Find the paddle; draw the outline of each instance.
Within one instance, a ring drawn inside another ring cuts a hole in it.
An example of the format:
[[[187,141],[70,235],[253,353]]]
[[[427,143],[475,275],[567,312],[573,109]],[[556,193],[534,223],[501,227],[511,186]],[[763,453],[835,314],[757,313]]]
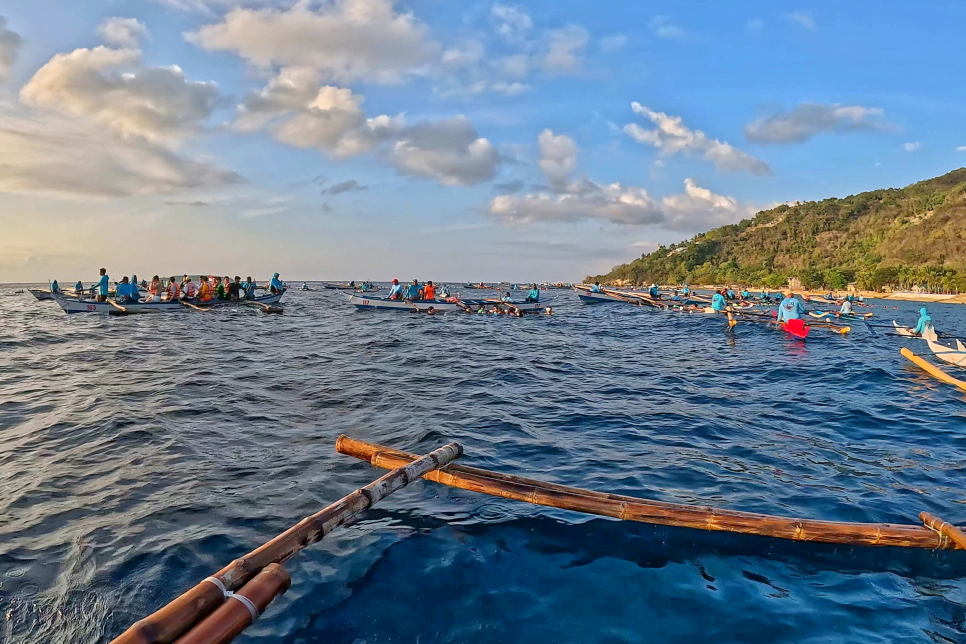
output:
[[[213,310],[209,307],[205,307],[199,306],[186,301],[182,300],[179,302],[184,306],[195,310],[207,312],[211,312]]]
[[[120,310],[121,312],[128,313],[127,309],[116,302],[108,299],[108,303],[114,307]]]
[[[261,308],[264,313],[283,313],[284,309],[281,307],[273,306],[266,304],[258,302],[247,300],[239,300],[239,303],[249,305],[257,306]]]

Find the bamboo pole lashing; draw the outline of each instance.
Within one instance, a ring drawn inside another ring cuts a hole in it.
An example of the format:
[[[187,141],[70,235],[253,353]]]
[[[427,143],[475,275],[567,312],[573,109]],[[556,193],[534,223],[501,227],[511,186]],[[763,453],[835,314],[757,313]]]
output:
[[[304,548],[318,541],[353,516],[369,508],[378,501],[436,468],[444,466],[462,455],[462,447],[454,441],[422,457],[410,459],[382,477],[344,497],[315,514],[305,518],[297,524],[243,557],[232,562],[213,576],[220,582],[221,587],[207,580],[199,583],[151,615],[139,621],[111,642],[111,644],[170,644],[222,604],[225,598],[222,589],[234,592],[271,563],[282,563]]]
[[[286,570],[279,564],[272,563],[268,565],[238,591],[225,593],[226,600],[214,611],[177,640],[173,644],[226,644],[230,642],[254,622],[257,618],[277,596],[285,592],[291,584],[291,579]]]
[[[925,525],[951,541],[961,548],[966,550],[966,535],[963,531],[947,522],[942,520],[927,512],[921,512],[919,517]]]
[[[423,478],[449,486],[539,505],[645,523],[749,534],[800,541],[862,545],[931,548],[963,547],[922,525],[855,523],[784,517],[702,506],[693,506],[597,492],[454,464],[445,468],[428,472]],[[374,466],[391,469],[416,457],[401,451],[341,436],[336,443],[337,451],[369,462]]]

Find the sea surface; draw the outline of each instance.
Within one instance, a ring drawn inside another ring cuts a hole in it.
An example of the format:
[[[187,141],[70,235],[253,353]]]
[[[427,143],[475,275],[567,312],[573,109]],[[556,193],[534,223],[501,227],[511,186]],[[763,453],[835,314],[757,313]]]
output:
[[[340,433],[422,454],[455,439],[466,448],[462,463],[601,491],[786,516],[853,521],[914,523],[923,509],[954,523],[966,524],[966,394],[930,378],[898,355],[903,342],[921,354],[926,346],[856,326],[846,338],[816,329],[804,343],[759,324],[741,323],[730,333],[716,316],[667,313],[621,304],[583,305],[569,291],[549,291],[556,316],[507,317],[355,311],[337,291],[288,292],[282,316],[246,309],[131,316],[72,315],[3,284],[0,302],[0,642],[14,644],[103,643],[213,572],[307,516],[385,473],[333,450]],[[824,545],[632,523],[534,506],[418,481],[288,562],[293,584],[237,642],[303,644],[794,642],[966,642],[966,552]],[[966,306],[930,304],[939,331],[966,336]],[[876,321],[915,323],[917,304],[875,302]]]

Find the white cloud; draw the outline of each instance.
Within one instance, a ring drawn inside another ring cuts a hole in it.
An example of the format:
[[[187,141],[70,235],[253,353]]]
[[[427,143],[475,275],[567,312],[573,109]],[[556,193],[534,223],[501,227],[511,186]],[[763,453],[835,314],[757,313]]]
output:
[[[918,150],[921,146],[920,142],[907,142],[902,145],[902,149],[908,152],[913,152]]]
[[[538,143],[541,155],[538,165],[552,186],[559,188],[565,187],[576,166],[578,146],[571,138],[565,135],[556,135],[549,129],[544,129],[538,137]]]
[[[955,149],[959,152],[966,152],[966,146],[960,146]]]
[[[762,30],[764,26],[764,21],[760,18],[755,18],[748,21],[745,26],[747,30],[753,32],[757,32]]]
[[[810,11],[799,10],[789,14],[788,18],[802,27],[809,30],[814,31],[818,28],[817,27]]]
[[[577,25],[569,25],[562,28],[549,31],[547,35],[547,48],[545,52],[539,59],[540,66],[545,73],[552,75],[559,75],[576,73],[582,70],[582,55],[589,39],[589,33],[584,27]]]
[[[0,15],[0,82],[6,79],[12,66],[16,60],[22,41],[20,35],[8,29],[6,19]]]
[[[479,137],[471,122],[465,117],[460,115],[450,119],[423,123],[408,127],[398,134],[389,154],[390,161],[401,173],[435,180],[444,185],[471,185],[492,179],[499,164],[499,153],[487,139]]]
[[[887,128],[887,124],[881,120],[883,109],[852,105],[804,103],[787,112],[782,112],[769,116],[760,118],[746,125],[744,129],[746,137],[751,141],[759,143],[779,143],[802,142],[822,132],[846,132],[860,130],[875,130]]]
[[[21,88],[20,97],[24,104],[68,114],[93,118],[117,133],[127,136],[140,136],[155,142],[176,143],[195,131],[210,114],[220,94],[215,83],[188,81],[178,66],[145,68],[140,64],[140,50],[133,48],[113,48],[99,46],[92,49],[81,48],[69,53],[55,55]],[[125,33],[116,23],[110,30],[112,37],[119,37]]]
[[[499,164],[499,154],[491,143],[478,135],[469,119],[459,116],[444,120],[408,125],[403,115],[367,117],[362,107],[365,98],[348,89],[331,86],[319,86],[319,74],[312,69],[286,68],[260,92],[250,94],[240,107],[236,127],[244,132],[267,128],[277,140],[296,147],[315,148],[339,159],[371,152],[378,154],[403,174],[432,179],[444,185],[472,185],[492,178]]]
[[[196,188],[214,188],[241,181],[238,175],[205,162],[183,158],[167,149],[140,138],[119,138],[106,131],[101,125],[81,119],[55,116],[32,117],[0,110],[0,149],[5,150],[0,165],[0,192],[47,195],[75,199],[103,199],[151,194],[168,194]]]
[[[136,19],[113,17],[105,20],[98,26],[98,33],[106,43],[126,48],[135,48],[147,32],[146,27]]]
[[[496,3],[491,7],[491,18],[494,23],[495,31],[508,42],[516,42],[522,40],[533,25],[531,17],[524,9]]]
[[[325,80],[343,83],[362,81],[385,83],[399,83],[405,76],[420,73],[425,66],[439,61],[442,49],[429,37],[428,28],[407,13],[395,13],[392,0],[337,0],[314,7],[307,0],[300,0],[289,8],[235,9],[226,14],[221,22],[203,27],[187,36],[188,40],[210,51],[231,51],[259,66],[304,67],[318,70]]]
[[[683,123],[681,118],[650,110],[635,101],[631,106],[635,113],[646,117],[657,126],[655,130],[647,130],[636,124],[625,125],[624,132],[640,143],[657,148],[662,155],[669,156],[680,153],[687,154],[698,154],[721,170],[730,171],[745,171],[760,175],[766,175],[771,173],[769,166],[755,157],[739,150],[725,142],[710,138],[701,131],[688,129]]]
[[[666,16],[654,16],[649,22],[649,26],[653,34],[658,38],[670,40],[683,40],[687,35],[684,29],[674,23]]]
[[[602,38],[600,41],[600,48],[604,53],[608,53],[620,50],[627,44],[627,37],[623,35],[612,35]]]
[[[620,225],[657,225],[679,231],[697,231],[737,221],[754,213],[752,207],[742,205],[735,198],[719,195],[697,185],[693,179],[686,179],[684,193],[668,196],[659,201],[651,197],[645,189],[614,183],[603,185],[586,178],[570,180],[576,166],[578,149],[573,140],[565,135],[556,135],[547,128],[537,137],[541,155],[538,165],[549,183],[551,190],[516,195],[517,189],[491,199],[489,214],[506,225],[526,225],[541,222],[574,222],[584,220],[598,220]]]
[[[681,231],[701,231],[720,226],[735,223],[754,214],[758,210],[754,206],[740,204],[735,198],[716,194],[697,185],[694,179],[688,178],[685,182],[685,192],[662,198],[662,205],[667,219],[665,225],[668,228]]]

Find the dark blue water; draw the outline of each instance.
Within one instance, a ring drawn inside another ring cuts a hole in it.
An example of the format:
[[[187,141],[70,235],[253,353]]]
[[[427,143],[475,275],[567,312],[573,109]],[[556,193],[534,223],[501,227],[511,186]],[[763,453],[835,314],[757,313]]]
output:
[[[915,523],[921,510],[966,524],[966,400],[960,391],[929,378],[899,356],[900,339],[857,329],[845,338],[815,330],[804,344],[758,325],[740,324],[731,335],[715,316],[670,314],[620,304],[583,306],[568,292],[556,291],[556,316],[516,318],[353,311],[336,292],[289,292],[283,317],[242,310],[117,318],[65,314],[26,295],[0,299],[0,641],[15,643],[105,642],[217,569],[317,510],[384,473],[332,449],[340,433],[423,453],[454,439],[464,444],[466,464],[604,491],[775,514],[839,520]],[[419,481],[289,562],[294,585],[240,641],[310,644],[476,642],[966,642],[966,552],[828,546],[620,522],[517,503]],[[931,305],[939,330],[966,332],[966,308]],[[876,313],[877,317],[914,323],[916,304]]]

